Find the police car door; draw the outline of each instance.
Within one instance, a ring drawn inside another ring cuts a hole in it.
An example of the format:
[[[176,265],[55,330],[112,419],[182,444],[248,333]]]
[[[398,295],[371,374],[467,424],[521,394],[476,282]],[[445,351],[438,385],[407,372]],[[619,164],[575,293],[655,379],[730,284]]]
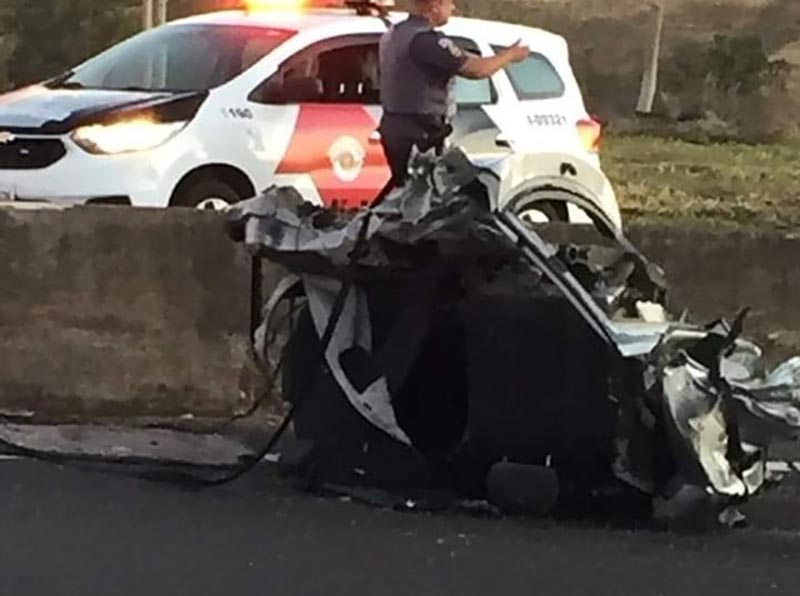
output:
[[[498,83],[502,90],[504,109],[490,108],[489,112],[497,115],[503,129],[503,136],[524,149],[535,150],[574,152],[578,149],[577,123],[585,113],[580,92],[569,65],[566,49],[555,43],[544,45],[539,38],[523,39],[524,43],[529,43],[532,50],[531,55],[524,61],[510,65],[501,71]],[[497,52],[508,44],[492,43],[492,51]]]
[[[360,208],[373,201],[391,177],[381,145],[373,138],[381,115],[379,91],[378,56],[379,34],[356,34],[323,40],[307,47],[284,62],[275,73],[255,92],[259,102],[289,106],[297,116],[288,149],[277,167],[274,183],[296,185],[308,200],[339,208]]]

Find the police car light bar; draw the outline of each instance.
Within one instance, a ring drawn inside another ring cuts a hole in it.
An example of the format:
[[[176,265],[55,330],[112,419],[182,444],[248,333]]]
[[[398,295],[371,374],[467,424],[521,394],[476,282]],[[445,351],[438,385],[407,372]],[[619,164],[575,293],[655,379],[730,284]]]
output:
[[[242,0],[242,9],[248,12],[275,10],[299,10],[319,8],[347,8],[355,10],[359,15],[384,14],[390,9],[395,7],[395,0]]]

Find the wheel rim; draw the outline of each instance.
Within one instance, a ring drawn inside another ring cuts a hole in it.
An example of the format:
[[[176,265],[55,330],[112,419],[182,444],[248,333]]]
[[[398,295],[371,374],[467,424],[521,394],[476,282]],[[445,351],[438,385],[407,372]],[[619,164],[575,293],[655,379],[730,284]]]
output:
[[[214,211],[225,211],[230,208],[230,204],[227,200],[217,197],[209,197],[199,202],[196,206],[197,210]]]
[[[552,219],[550,215],[541,210],[534,207],[528,207],[518,213],[519,218],[524,222],[530,224],[537,224],[550,223]]]

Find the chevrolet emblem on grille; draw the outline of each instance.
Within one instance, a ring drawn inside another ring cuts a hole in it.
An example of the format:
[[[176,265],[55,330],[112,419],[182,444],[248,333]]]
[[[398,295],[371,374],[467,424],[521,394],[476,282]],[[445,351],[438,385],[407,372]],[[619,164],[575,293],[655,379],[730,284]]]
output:
[[[16,139],[15,135],[7,131],[2,131],[0,134],[0,144],[4,145],[12,142]]]

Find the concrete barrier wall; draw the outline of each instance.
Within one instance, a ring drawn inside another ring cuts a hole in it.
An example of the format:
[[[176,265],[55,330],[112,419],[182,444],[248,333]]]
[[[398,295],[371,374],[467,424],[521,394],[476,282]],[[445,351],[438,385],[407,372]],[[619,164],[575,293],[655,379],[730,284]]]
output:
[[[254,379],[246,358],[250,279],[249,260],[242,248],[227,240],[220,215],[203,212],[138,210],[96,207],[62,211],[0,211],[0,413],[34,413],[41,419],[99,419],[109,417],[177,417],[190,413],[197,417],[226,416],[249,405]],[[675,303],[692,309],[700,320],[734,315],[742,305],[754,307],[749,329],[776,358],[800,351],[800,314],[795,307],[800,286],[800,269],[794,262],[800,240],[774,234],[639,225],[630,229],[632,239],[668,270]]]
[[[212,213],[101,208],[86,208],[63,211],[0,211],[0,409],[7,412],[32,411],[44,417],[179,416],[191,412],[199,416],[225,415],[246,398],[240,389],[246,350],[243,333],[248,323],[249,261],[240,249],[226,238],[220,216]]]
[[[753,230],[732,227],[720,228],[692,226],[634,225],[629,230],[629,237],[642,251],[666,270],[670,288],[672,309],[689,309],[695,321],[708,322],[721,317],[732,320],[744,306],[752,309],[746,322],[745,333],[759,342],[772,364],[800,353],[800,236],[783,231]]]

